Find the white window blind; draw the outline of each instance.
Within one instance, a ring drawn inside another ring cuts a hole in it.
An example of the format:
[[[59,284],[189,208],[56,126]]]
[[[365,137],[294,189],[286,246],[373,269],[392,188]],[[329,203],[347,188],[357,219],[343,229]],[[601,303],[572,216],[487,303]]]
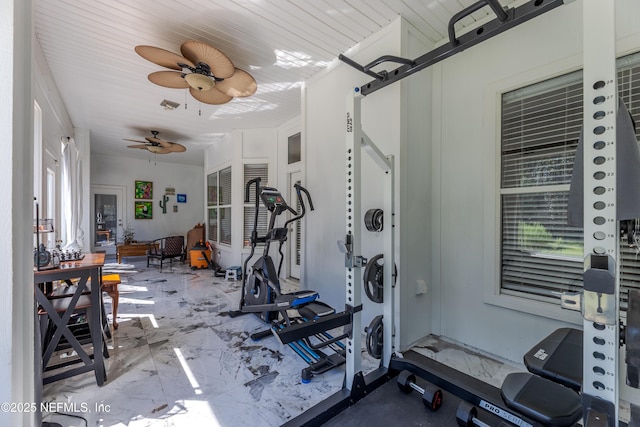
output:
[[[582,121],[582,72],[578,71],[503,94],[502,99],[501,139],[501,218],[502,222],[501,257],[501,292],[541,300],[552,301],[559,298],[559,292],[582,289],[583,255],[583,232],[581,228],[567,226],[567,200],[574,159]],[[640,54],[635,54],[618,60],[619,94],[634,117],[640,117]],[[626,287],[640,287],[640,264],[636,247],[629,246],[625,237],[621,242],[621,277],[623,306],[626,302]]]

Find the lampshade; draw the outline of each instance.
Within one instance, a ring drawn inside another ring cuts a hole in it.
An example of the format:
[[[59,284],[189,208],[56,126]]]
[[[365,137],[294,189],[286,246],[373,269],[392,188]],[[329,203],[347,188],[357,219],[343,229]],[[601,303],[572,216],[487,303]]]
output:
[[[214,80],[209,77],[202,74],[194,73],[188,74],[183,77],[187,83],[193,88],[199,91],[207,91],[211,89],[214,85]]]
[[[150,146],[144,147],[149,151],[155,153],[157,153],[165,151],[164,147],[152,145]]]

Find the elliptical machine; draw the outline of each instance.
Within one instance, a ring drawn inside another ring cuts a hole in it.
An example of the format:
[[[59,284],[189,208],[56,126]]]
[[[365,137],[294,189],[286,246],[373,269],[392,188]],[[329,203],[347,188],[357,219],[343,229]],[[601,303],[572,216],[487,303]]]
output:
[[[347,332],[333,338],[327,331],[350,323],[350,316],[343,313],[337,314],[333,308],[318,300],[318,292],[310,290],[305,290],[288,293],[282,293],[279,279],[284,258],[282,248],[287,239],[288,225],[301,219],[306,215],[306,206],[302,193],[306,196],[310,210],[314,210],[310,194],[305,188],[298,184],[293,185],[301,208],[299,213],[289,206],[276,188],[260,186],[260,177],[248,181],[245,188],[245,203],[250,203],[251,186],[255,185],[255,211],[253,228],[250,239],[251,250],[243,265],[243,278],[239,310],[228,312],[231,317],[253,312],[263,321],[270,324],[270,328],[250,335],[252,339],[258,340],[272,334],[283,344],[287,344],[310,365],[302,371],[302,382],[309,382],[313,375],[325,372],[345,363],[345,348],[341,340],[348,336]],[[260,205],[260,200],[271,214],[265,236],[259,236],[257,231]],[[276,270],[274,261],[269,253],[271,244],[277,242],[280,259]],[[277,216],[288,211],[294,215],[280,227],[276,227]],[[263,253],[249,268],[249,264],[255,253],[257,244],[264,244]],[[323,352],[322,348],[330,348],[334,352],[328,355]],[[287,310],[296,310],[296,315],[290,315]]]

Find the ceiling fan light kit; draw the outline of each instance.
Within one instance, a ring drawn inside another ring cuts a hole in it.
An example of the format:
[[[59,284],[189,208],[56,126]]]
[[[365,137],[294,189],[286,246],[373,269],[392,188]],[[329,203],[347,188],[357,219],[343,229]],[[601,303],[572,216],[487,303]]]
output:
[[[175,71],[160,71],[149,74],[148,79],[153,83],[164,87],[180,89],[189,89],[189,93],[197,100],[203,103],[217,105],[226,103],[237,97],[245,97],[253,95],[257,89],[257,84],[255,80],[249,73],[235,67],[229,58],[221,51],[205,43],[193,40],[189,40],[183,43],[180,48],[182,56],[161,48],[149,46],[136,46],[135,51],[143,58],[156,64]]]
[[[189,84],[190,87],[199,91],[208,91],[213,87],[215,83],[213,79],[209,77],[202,74],[192,73],[184,76],[185,81]]]

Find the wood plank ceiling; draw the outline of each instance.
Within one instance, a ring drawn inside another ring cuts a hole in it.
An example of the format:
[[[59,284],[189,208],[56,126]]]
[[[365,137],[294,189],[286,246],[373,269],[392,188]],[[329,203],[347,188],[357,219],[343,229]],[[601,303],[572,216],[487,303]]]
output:
[[[323,69],[339,55],[402,15],[436,44],[447,37],[447,24],[452,15],[473,4],[475,0],[93,0],[34,0],[34,24],[36,36],[54,80],[75,127],[91,129],[92,153],[145,158],[151,156],[147,151],[127,149],[123,138],[142,139],[152,129],[159,130],[162,138],[179,142],[187,147],[187,153],[160,155],[157,160],[203,165],[202,149],[235,128],[275,127],[300,114],[300,89],[303,81]],[[200,104],[183,90],[163,88],[148,82],[146,75],[164,69],[142,58],[133,51],[136,45],[156,46],[180,54],[180,44],[189,39],[201,40],[226,53],[236,66],[251,73],[258,83],[257,94],[246,98],[237,98],[226,104],[217,106]],[[457,24],[457,31],[494,17],[491,10],[485,7]],[[179,103],[176,110],[165,110],[159,103],[165,99]],[[500,0],[503,6],[515,6],[523,1]]]

